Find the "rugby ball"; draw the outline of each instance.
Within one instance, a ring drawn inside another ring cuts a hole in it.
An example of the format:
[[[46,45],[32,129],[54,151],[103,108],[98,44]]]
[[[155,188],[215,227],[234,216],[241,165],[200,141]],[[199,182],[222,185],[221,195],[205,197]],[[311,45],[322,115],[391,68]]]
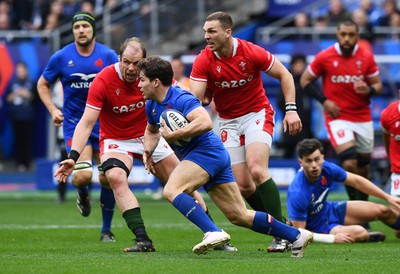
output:
[[[162,113],[160,117],[160,126],[162,126],[163,125],[162,120],[164,120],[166,125],[168,126],[171,131],[174,131],[180,128],[182,128],[186,126],[189,122],[181,112],[177,110],[171,109],[167,109],[162,112]],[[175,144],[179,146],[182,146],[189,142],[190,142],[191,138],[189,136],[188,138],[184,138],[179,140],[174,143]]]

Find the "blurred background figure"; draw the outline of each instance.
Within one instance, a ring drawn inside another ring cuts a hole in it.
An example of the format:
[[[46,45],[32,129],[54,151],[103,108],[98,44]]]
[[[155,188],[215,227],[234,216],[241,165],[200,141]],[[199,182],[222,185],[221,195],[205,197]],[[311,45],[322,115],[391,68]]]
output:
[[[176,80],[187,87],[189,87],[189,83],[190,79],[186,76],[186,69],[185,65],[182,60],[180,55],[175,55],[172,57],[171,64],[173,71],[174,74],[173,75],[174,79]]]
[[[352,20],[359,26],[360,30],[360,36],[359,45],[367,47],[371,52],[372,48],[372,45],[374,41],[374,37],[375,37],[373,28],[372,24],[368,21],[368,16],[366,12],[362,9],[355,9],[352,13]]]
[[[311,26],[310,23],[310,19],[307,13],[303,12],[300,12],[295,15],[293,24],[296,29],[296,34],[290,36],[293,38],[297,40],[307,40],[311,39],[311,37],[310,33],[307,33],[307,28]]]
[[[282,140],[281,147],[284,152],[283,158],[293,158],[297,156],[296,151],[296,147],[297,143],[306,138],[313,138],[313,134],[311,128],[311,115],[312,99],[308,95],[304,93],[300,86],[300,79],[301,75],[306,68],[307,64],[305,55],[301,53],[297,53],[299,54],[294,54],[291,58],[289,70],[293,76],[295,84],[296,94],[296,98],[297,112],[300,117],[302,122],[303,128],[301,133],[294,136],[289,135],[288,132],[284,133],[282,127]],[[285,113],[285,100],[282,92],[280,91],[278,99],[278,106],[282,113]]]
[[[360,0],[358,8],[362,10],[367,14],[368,20],[373,26],[377,26],[379,22],[378,21],[380,17],[381,17],[383,12],[380,7],[378,7],[375,5],[379,2],[378,1],[368,0]]]
[[[15,70],[16,76],[11,84],[7,95],[6,100],[9,105],[9,113],[13,128],[15,138],[14,139],[15,155],[17,168],[19,172],[25,172],[30,168],[32,159],[32,150],[33,144],[32,140],[35,118],[35,83],[30,79],[28,69],[25,63],[20,62],[16,64]]]
[[[379,22],[379,26],[384,27],[388,27],[392,24],[390,22],[391,20],[391,16],[397,12],[398,12],[398,9],[396,0],[386,0],[382,2],[383,15],[380,17]]]
[[[347,19],[351,18],[351,13],[347,10],[345,5],[343,4],[342,0],[330,0],[330,5],[327,13],[327,17],[329,26],[334,26],[336,27],[339,22],[345,19]]]

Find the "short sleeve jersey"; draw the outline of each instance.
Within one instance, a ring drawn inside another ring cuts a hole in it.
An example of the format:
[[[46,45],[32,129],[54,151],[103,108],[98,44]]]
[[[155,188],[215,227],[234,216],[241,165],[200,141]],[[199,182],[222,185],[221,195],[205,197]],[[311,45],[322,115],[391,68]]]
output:
[[[100,111],[99,119],[101,124],[100,133],[100,140],[109,139],[126,140],[143,136],[147,123],[145,111],[145,100],[138,86],[139,80],[131,83],[124,80],[119,68],[119,63],[107,67],[97,75],[90,88],[86,106],[93,109]]]
[[[221,118],[232,119],[242,116],[251,112],[257,112],[264,108],[271,107],[262,83],[261,75],[262,71],[268,72],[274,64],[275,58],[271,53],[260,47],[247,41],[234,38],[234,47],[233,56],[226,58],[218,56],[218,54],[211,51],[208,46],[197,56],[194,62],[190,76],[191,80],[203,82],[207,82],[207,88],[213,91],[216,108]]]
[[[313,76],[318,77],[322,76],[323,90],[324,95],[330,100],[334,101],[341,109],[340,115],[334,119],[339,119],[354,122],[366,122],[372,120],[370,105],[370,96],[355,93],[353,85],[357,80],[361,80],[365,81],[369,78],[379,75],[379,71],[372,54],[367,50],[356,45],[352,56],[348,57],[343,56],[338,43],[335,43],[334,45],[316,55],[315,59],[308,65],[308,70]],[[333,120],[325,112],[325,118],[327,122]]]
[[[171,86],[168,92],[166,97],[163,102],[159,103],[153,100],[148,100],[146,104],[146,114],[148,119],[148,123],[152,125],[159,125],[160,117],[163,111],[167,109],[174,109],[180,111],[185,117],[193,110],[201,106],[200,101],[194,95],[187,91],[183,90],[177,86]],[[178,149],[180,153],[183,157],[186,155],[197,147],[205,147],[212,150],[213,146],[220,147],[224,147],[219,137],[211,130],[207,132],[197,136],[191,137],[190,142],[186,145],[182,146],[178,146],[171,144],[174,149]]]
[[[333,182],[344,182],[347,177],[346,171],[335,164],[325,161],[323,164],[321,175],[315,183],[310,183],[307,179],[302,169],[299,170],[289,187],[287,194],[287,206],[289,219],[296,221],[306,221],[306,229],[313,231],[313,228],[320,227],[326,218],[322,218],[326,213],[326,208],[325,206],[329,192]]]
[[[55,53],[50,59],[42,75],[47,82],[54,83],[59,77],[62,84],[64,96],[63,103],[64,124],[69,123],[77,124],[83,115],[90,85],[95,77],[101,70],[107,66],[118,62],[118,58],[115,52],[104,45],[96,42],[92,54],[88,56],[83,56],[79,54],[76,48],[75,43],[71,43]],[[98,129],[98,124],[94,127]]]
[[[396,173],[400,173],[400,101],[395,101],[397,102],[392,103],[382,111],[381,115],[380,120],[381,125],[384,131],[390,135],[389,140],[390,161],[391,165],[391,172]]]

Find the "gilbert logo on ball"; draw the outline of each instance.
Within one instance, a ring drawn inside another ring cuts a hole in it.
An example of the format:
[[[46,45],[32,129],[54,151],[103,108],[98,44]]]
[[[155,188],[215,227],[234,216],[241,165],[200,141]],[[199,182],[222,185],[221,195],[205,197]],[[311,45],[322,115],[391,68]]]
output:
[[[177,129],[185,127],[189,122],[182,113],[177,110],[172,109],[168,109],[163,111],[160,117],[160,125],[162,125],[162,120],[164,120],[167,126],[173,131],[177,130]],[[190,136],[189,138],[184,138],[180,140],[175,142],[176,145],[181,146],[185,145],[191,140]]]

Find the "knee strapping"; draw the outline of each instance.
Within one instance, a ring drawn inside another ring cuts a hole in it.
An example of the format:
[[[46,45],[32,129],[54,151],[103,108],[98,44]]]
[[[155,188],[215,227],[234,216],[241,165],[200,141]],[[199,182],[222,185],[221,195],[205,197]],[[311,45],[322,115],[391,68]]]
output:
[[[108,170],[116,167],[121,168],[126,172],[128,178],[130,171],[126,165],[120,160],[115,158],[108,158],[102,165],[102,169],[104,173]]]
[[[73,173],[84,171],[90,171],[91,173],[92,169],[92,165],[91,161],[81,161],[76,163],[74,168]]]
[[[357,158],[356,148],[355,147],[351,147],[343,151],[337,155],[339,159],[339,160],[342,164],[345,160],[356,160]]]

